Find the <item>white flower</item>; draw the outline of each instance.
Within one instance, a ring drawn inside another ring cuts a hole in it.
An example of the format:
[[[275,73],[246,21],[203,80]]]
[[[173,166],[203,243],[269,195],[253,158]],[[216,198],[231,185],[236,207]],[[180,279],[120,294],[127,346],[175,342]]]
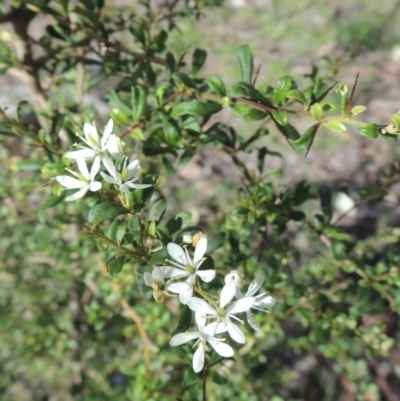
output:
[[[76,145],[82,149],[66,153],[65,157],[72,159],[79,159],[92,160],[99,157],[104,156],[104,152],[108,149],[108,142],[112,132],[113,128],[113,121],[114,120],[110,119],[105,127],[104,134],[100,137],[94,124],[85,123],[83,128],[84,136],[79,137],[90,147],[85,147],[81,145]]]
[[[215,270],[199,270],[199,268],[205,259],[203,257],[207,248],[207,237],[203,236],[199,241],[195,249],[193,261],[191,259],[186,248],[183,249],[182,247],[174,243],[170,243],[166,246],[170,255],[175,261],[168,261],[174,266],[164,266],[165,276],[176,279],[187,278],[186,281],[190,286],[189,290],[180,294],[180,300],[184,305],[193,295],[193,285],[197,275],[205,282],[209,282],[215,278]]]
[[[81,189],[73,195],[66,197],[66,201],[73,201],[83,197],[89,190],[94,192],[100,190],[102,186],[101,182],[94,180],[100,168],[100,159],[96,159],[93,164],[90,173],[89,172],[85,160],[81,159],[77,159],[77,163],[80,173],[77,173],[67,169],[71,174],[75,175],[76,178],[64,175],[55,177],[56,179],[64,188],[69,189]]]
[[[227,358],[232,357],[234,353],[231,346],[223,342],[225,340],[214,337],[215,333],[212,326],[204,326],[204,320],[197,315],[196,314],[196,319],[199,330],[198,332],[188,332],[175,335],[170,341],[170,346],[176,346],[184,344],[191,340],[198,339],[197,343],[198,347],[193,356],[193,370],[197,373],[201,371],[204,366],[206,346],[207,342],[211,345],[214,350],[220,355]]]
[[[256,301],[251,308],[261,311],[268,312],[268,310],[275,305],[276,301],[272,296],[267,296],[265,292],[256,296]],[[254,279],[250,284],[248,288],[247,292],[245,296],[248,297],[252,297],[261,287],[264,281],[263,277],[259,276]],[[255,330],[261,330],[260,325],[256,321],[253,316],[250,310],[246,311],[247,320],[251,327]]]
[[[161,267],[155,267],[152,273],[146,272],[144,274],[144,281],[146,285],[152,287],[153,291],[153,296],[157,302],[163,302],[163,295],[165,292],[168,296],[168,292],[176,293],[180,293],[189,290],[189,285],[184,282],[165,282],[164,273]]]
[[[138,160],[133,161],[126,166],[127,162],[124,163],[123,170],[121,173],[118,172],[113,162],[110,158],[104,158],[103,163],[110,175],[101,172],[102,177],[109,183],[113,184],[118,186],[120,191],[126,193],[130,193],[130,188],[141,189],[153,186],[149,184],[138,184],[134,183],[137,179],[137,177],[140,171],[140,165]]]
[[[228,284],[228,283],[233,281],[235,284],[237,288],[236,295],[237,298],[241,298],[239,289],[240,289],[241,282],[242,280],[240,276],[235,269],[225,276],[225,283]]]
[[[251,309],[255,309],[261,311],[268,312],[268,309],[275,305],[276,301],[272,296],[264,295],[267,293],[263,293],[255,296],[256,302],[252,305]],[[235,282],[236,288],[236,298],[241,299],[243,297],[240,291],[241,278],[239,274],[234,270],[225,276],[225,283]],[[263,277],[259,276],[254,279],[250,284],[247,291],[245,297],[253,297],[261,287],[264,281]],[[250,309],[246,311],[246,313],[248,322],[252,328],[256,330],[261,330],[260,325],[256,321],[253,316]]]
[[[107,149],[108,151],[114,159],[123,154],[122,146],[120,138],[113,134],[111,134],[107,142]]]
[[[256,301],[256,297],[244,297],[238,300],[227,307],[225,306],[234,298],[236,291],[236,286],[234,282],[230,282],[224,286],[221,292],[219,304],[219,307],[217,308],[209,304],[204,300],[196,297],[189,299],[187,304],[192,310],[201,315],[203,315],[208,319],[217,319],[216,322],[210,324],[211,327],[215,327],[215,332],[218,333],[228,331],[232,339],[239,343],[245,343],[245,335],[238,326],[233,323],[231,319],[237,320],[241,322],[240,319],[235,316],[235,314],[249,310]]]

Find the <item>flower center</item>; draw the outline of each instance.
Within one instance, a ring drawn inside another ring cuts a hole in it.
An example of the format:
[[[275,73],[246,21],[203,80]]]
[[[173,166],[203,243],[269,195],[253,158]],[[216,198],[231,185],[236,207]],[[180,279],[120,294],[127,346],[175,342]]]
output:
[[[165,290],[164,289],[164,285],[162,283],[158,282],[154,282],[153,284],[152,282],[152,287],[153,291],[157,292]]]
[[[128,169],[124,169],[120,175],[122,181],[125,181],[127,177],[129,172]]]
[[[226,315],[226,310],[224,308],[220,308],[219,310],[218,308],[218,312],[221,317],[225,317]]]
[[[95,138],[89,135],[89,142],[93,145],[97,146],[98,144],[98,143]]]
[[[196,272],[194,271],[196,271],[192,265],[188,264],[186,264],[186,268],[188,272],[192,274]]]
[[[87,184],[91,183],[90,182],[90,180],[86,178],[81,174],[78,174],[78,176],[79,180]]]

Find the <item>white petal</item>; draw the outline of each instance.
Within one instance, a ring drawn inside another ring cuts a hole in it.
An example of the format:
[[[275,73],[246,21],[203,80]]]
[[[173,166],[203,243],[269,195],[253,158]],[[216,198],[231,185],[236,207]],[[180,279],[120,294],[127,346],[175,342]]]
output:
[[[111,134],[107,142],[107,149],[114,159],[115,158],[116,158],[123,153],[122,146],[120,138],[113,134]]]
[[[180,263],[184,266],[189,263],[188,262],[187,257],[185,252],[182,247],[177,244],[173,243],[169,243],[167,246],[167,249],[171,257]]]
[[[193,262],[196,267],[197,265],[197,264],[203,257],[206,251],[207,247],[207,237],[203,236],[201,238],[196,246],[194,254],[194,260]]]
[[[111,184],[118,185],[120,184],[120,182],[112,177],[111,177],[103,172],[101,172],[101,175],[105,181]]]
[[[131,161],[127,167],[128,171],[128,180],[135,176],[139,173],[140,169],[140,164],[138,160],[133,160],[132,163]]]
[[[86,186],[86,187],[77,192],[76,193],[65,198],[66,201],[73,201],[83,197],[88,191],[89,190],[89,186]]]
[[[99,191],[102,187],[102,183],[98,181],[94,181],[96,182],[92,182],[89,186],[90,191],[94,192]]]
[[[218,316],[218,312],[210,305],[204,300],[196,297],[192,297],[187,303],[190,308],[191,309],[196,312],[208,315],[214,316]]]
[[[154,185],[148,184],[136,184],[132,182],[126,182],[125,185],[131,188],[136,189],[141,189],[148,188]]]
[[[227,358],[232,357],[234,354],[234,352],[231,346],[221,341],[211,340],[208,341],[208,342],[219,355]]]
[[[152,286],[152,285],[154,282],[155,281],[154,278],[150,272],[144,272],[144,281],[147,286]]]
[[[250,309],[253,305],[255,303],[256,299],[255,297],[245,297],[241,299],[240,299],[231,305],[227,308],[227,313],[232,314],[234,314],[246,311]]]
[[[240,329],[240,328],[231,322],[227,322],[228,326],[228,332],[232,339],[237,342],[243,344],[244,344],[246,339],[244,334]]]
[[[74,189],[79,188],[86,187],[86,184],[79,180],[75,178],[68,176],[65,175],[61,176],[57,176],[56,179],[64,188],[70,189]]]
[[[273,307],[276,303],[276,299],[271,296],[266,296],[260,299],[256,299],[254,306],[257,306],[263,308],[269,308]]]
[[[78,159],[76,160],[78,167],[78,168],[80,171],[80,172],[85,179],[89,179],[89,173],[86,162],[84,159]]]
[[[246,296],[251,296],[255,294],[260,288],[262,285],[264,281],[264,277],[259,276],[254,279],[249,286]]]
[[[186,343],[192,340],[199,338],[200,333],[198,332],[188,332],[184,333],[181,333],[176,335],[171,338],[170,343],[171,346],[178,346]]]
[[[216,333],[217,334],[223,333],[227,331],[227,327],[224,323],[219,321],[215,321],[205,326],[202,331],[212,337],[214,337]]]
[[[207,320],[206,316],[200,313],[195,313],[195,318],[197,326],[201,329],[205,326]]]
[[[193,297],[193,287],[191,284],[185,283],[188,287],[189,286],[188,290],[185,291],[180,293],[179,296],[180,302],[185,305],[187,304],[189,300]]]
[[[235,269],[225,276],[225,283],[227,284],[232,281],[235,282],[236,286],[239,287],[240,287],[241,282],[241,278],[237,271]]]
[[[227,284],[225,284],[221,292],[220,299],[220,303],[219,308],[223,308],[232,300],[235,295],[236,291],[236,287],[235,283],[231,281]]]
[[[205,282],[209,282],[213,280],[215,278],[216,272],[215,270],[197,270],[196,274]]]
[[[114,120],[110,119],[107,124],[104,131],[101,141],[101,149],[104,150],[105,150],[107,142],[109,138],[112,133],[113,127],[113,121]]]
[[[202,342],[201,344],[200,342],[199,346],[193,356],[193,369],[195,373],[196,373],[200,372],[203,368],[204,367],[205,355],[205,348]]]
[[[159,267],[155,267],[152,273],[152,275],[154,278],[156,280],[161,283],[163,283],[165,282],[164,278],[164,274],[163,269],[162,269]]]
[[[109,173],[113,178],[119,182],[119,184],[121,183],[121,179],[117,171],[113,162],[109,157],[105,157],[104,159],[103,157],[103,163]]]
[[[174,283],[168,283],[165,288],[169,291],[175,293],[179,294],[187,292],[192,289],[191,288],[189,284],[184,282],[176,282]]]
[[[187,277],[191,274],[186,270],[175,267],[169,266],[163,266],[164,272],[164,276],[167,278],[171,278],[178,279],[186,277]]]
[[[96,157],[98,153],[95,149],[84,148],[79,150],[66,153],[65,156],[66,157],[70,159],[79,159],[92,160]]]
[[[97,130],[94,124],[86,123],[85,123],[83,128],[85,137],[88,142],[88,143],[93,144],[94,141],[98,146],[99,142],[99,137],[97,131]]]
[[[248,322],[251,327],[255,330],[261,330],[261,328],[260,326],[253,316],[251,312],[252,311],[248,311],[250,310],[246,311],[247,319]]]

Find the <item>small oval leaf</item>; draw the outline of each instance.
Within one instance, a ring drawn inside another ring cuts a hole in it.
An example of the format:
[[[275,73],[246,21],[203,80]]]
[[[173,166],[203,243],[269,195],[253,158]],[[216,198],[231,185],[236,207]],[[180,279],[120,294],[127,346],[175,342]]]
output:
[[[360,126],[359,133],[362,135],[369,138],[377,138],[378,136],[378,128],[376,124],[372,123],[368,123],[361,127]]]

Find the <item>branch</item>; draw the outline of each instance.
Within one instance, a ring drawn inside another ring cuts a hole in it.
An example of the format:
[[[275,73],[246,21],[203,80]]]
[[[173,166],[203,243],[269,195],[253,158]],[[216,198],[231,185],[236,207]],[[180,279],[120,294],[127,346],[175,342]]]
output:
[[[45,92],[41,85],[39,77],[39,70],[33,56],[30,39],[28,32],[28,27],[31,21],[36,15],[33,11],[29,10],[24,6],[19,7],[21,8],[12,8],[10,12],[7,14],[13,27],[15,35],[15,39],[13,42],[17,58],[20,63],[20,68],[12,68],[8,71],[13,75],[22,79],[30,89],[32,96],[32,103],[36,113],[39,123],[43,129],[49,126],[46,119],[40,113],[46,108],[47,102],[47,97]]]

